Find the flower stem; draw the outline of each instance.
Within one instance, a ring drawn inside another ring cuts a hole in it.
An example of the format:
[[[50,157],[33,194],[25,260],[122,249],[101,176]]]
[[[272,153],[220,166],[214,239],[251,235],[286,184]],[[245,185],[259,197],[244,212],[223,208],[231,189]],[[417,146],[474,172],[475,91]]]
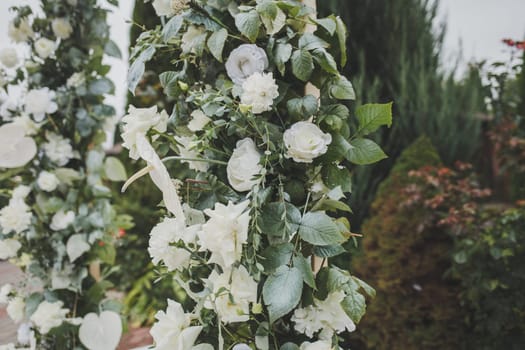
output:
[[[205,162],[215,164],[223,165],[227,165],[228,163],[223,161],[217,160],[208,159],[200,158],[191,158],[175,156],[169,156],[171,157],[166,157],[162,159],[160,159],[164,162],[171,160],[190,161]]]

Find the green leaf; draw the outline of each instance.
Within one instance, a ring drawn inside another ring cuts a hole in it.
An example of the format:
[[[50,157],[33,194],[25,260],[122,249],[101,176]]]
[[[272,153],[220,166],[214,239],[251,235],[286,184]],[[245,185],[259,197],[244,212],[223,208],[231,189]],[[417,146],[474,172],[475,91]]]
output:
[[[384,125],[390,127],[392,122],[392,103],[385,104],[368,104],[361,106],[356,109],[356,115],[359,123],[359,127],[357,132],[361,135],[366,135],[375,131],[380,127]]]
[[[314,289],[316,288],[314,276],[311,266],[310,262],[302,255],[297,255],[293,257],[293,266],[297,268],[301,271],[303,278],[304,282],[309,286]]]
[[[356,97],[354,89],[350,81],[346,77],[342,76],[339,76],[332,79],[329,89],[330,96],[337,99],[344,100],[355,100]]]
[[[127,176],[125,168],[121,161],[115,157],[106,157],[104,164],[104,169],[106,177],[110,180],[115,182],[122,181],[127,181]]]
[[[259,220],[258,221],[258,225],[262,232],[270,236],[283,237],[288,237],[295,233],[301,220],[301,213],[296,207],[289,203],[281,202],[274,202],[266,205],[262,208],[262,212]]]
[[[341,303],[341,305],[346,314],[351,318],[354,323],[358,323],[366,311],[366,304],[365,297],[357,291],[352,291]]]
[[[289,114],[293,117],[301,119],[305,119],[313,115],[317,112],[318,108],[318,102],[316,97],[312,95],[306,95],[305,97],[299,98],[290,99],[287,103],[287,107]]]
[[[303,240],[314,245],[328,245],[341,243],[345,241],[345,240],[337,226],[331,218],[325,214],[320,212],[309,212],[302,218],[298,233]]]
[[[207,42],[207,45],[211,53],[219,62],[223,63],[222,54],[223,50],[228,34],[227,29],[221,29],[211,34]]]
[[[341,66],[343,67],[346,65],[347,59],[346,41],[347,37],[347,30],[345,25],[341,18],[338,16],[335,18],[336,22],[336,28],[338,40],[340,48],[341,56]]]
[[[274,51],[274,60],[277,67],[280,73],[284,76],[285,72],[285,66],[286,62],[288,62],[292,54],[292,47],[293,46],[288,43],[282,44],[284,43],[277,43],[277,44]]]
[[[88,87],[88,91],[93,95],[103,95],[111,93],[114,89],[115,87],[112,81],[106,78],[101,78],[91,82]]]
[[[310,51],[318,49],[330,47],[328,43],[322,39],[311,33],[304,33],[299,39],[298,44],[300,49]]]
[[[28,318],[35,312],[39,305],[44,299],[44,297],[41,293],[35,292],[25,299],[25,314]]]
[[[314,255],[323,258],[328,258],[336,256],[346,252],[346,250],[340,245],[329,245],[325,246],[315,246],[314,249]]]
[[[280,347],[280,350],[300,350],[299,346],[293,343],[289,342],[287,343],[286,343]]]
[[[349,142],[345,138],[340,135],[334,135],[332,143],[338,153],[345,157],[349,161],[355,164],[364,165],[375,163],[387,157],[380,147],[376,143],[369,139],[359,138]]]
[[[318,209],[324,211],[331,211],[333,212],[338,211],[342,211],[350,213],[352,213],[351,209],[347,204],[337,200],[325,198],[321,200],[317,206]]]
[[[254,43],[259,33],[260,25],[261,27],[261,22],[258,13],[254,10],[251,11],[238,13],[235,17],[235,24],[239,31],[253,43]]]
[[[172,17],[165,25],[162,31],[162,38],[164,42],[168,42],[171,38],[177,35],[181,28],[184,20],[182,15],[179,15]]]
[[[107,244],[105,244],[101,246],[100,245],[96,246],[95,250],[96,254],[101,261],[109,265],[114,265],[116,257],[116,251],[115,247],[111,244],[110,244],[105,243]]]
[[[293,244],[289,243],[283,243],[281,244],[269,246],[264,250],[261,253],[262,260],[260,261],[264,268],[267,274],[273,273],[278,268],[289,263],[292,257],[294,250]]]
[[[327,72],[333,74],[338,74],[338,70],[336,61],[335,60],[331,54],[327,52],[324,48],[319,48],[312,51],[314,59],[321,68]]]
[[[343,167],[339,167],[333,164],[330,164],[323,167],[321,173],[323,181],[328,188],[332,189],[337,187],[341,187],[341,190],[345,193],[352,191],[352,179],[351,174],[347,169]]]
[[[337,26],[337,25],[334,19],[327,17],[329,18],[324,18],[315,20],[315,21],[319,26],[323,28],[332,36],[333,36],[336,30]]]
[[[120,50],[117,44],[112,40],[108,40],[104,47],[104,51],[107,55],[120,59],[122,58],[122,55]]]
[[[351,277],[354,279],[354,280],[365,292],[368,295],[373,298],[376,296],[376,292],[375,289],[365,282],[358,278],[354,276]]]
[[[265,27],[268,35],[274,35],[282,29],[286,23],[286,16],[284,12],[277,6],[275,2],[269,1],[261,2],[256,6],[257,13],[258,12]]]
[[[298,304],[301,298],[303,286],[303,276],[300,270],[294,267],[282,266],[265,281],[263,288],[263,296],[264,302],[268,309],[270,323],[274,323],[278,319],[284,316],[293,310]]]
[[[145,63],[151,59],[155,53],[155,46],[149,46],[143,51],[131,65],[128,71],[127,79],[128,83],[128,89],[134,96],[136,87],[137,86],[145,71]]]
[[[306,50],[294,50],[292,57],[292,71],[295,76],[299,79],[305,82],[309,79],[314,69],[313,56]]]

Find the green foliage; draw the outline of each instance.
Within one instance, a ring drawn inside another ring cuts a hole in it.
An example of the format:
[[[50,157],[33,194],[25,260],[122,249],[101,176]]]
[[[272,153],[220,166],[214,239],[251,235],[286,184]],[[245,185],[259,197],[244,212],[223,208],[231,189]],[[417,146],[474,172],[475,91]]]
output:
[[[427,138],[422,137],[405,150],[399,158],[387,179],[380,185],[377,197],[372,204],[371,216],[364,224],[363,255],[354,259],[355,275],[366,277],[369,283],[375,287],[378,295],[370,304],[357,332],[357,336],[361,341],[360,349],[457,349],[460,343],[462,331],[462,318],[459,302],[456,298],[458,290],[456,283],[444,279],[443,275],[450,266],[449,252],[454,244],[445,231],[435,227],[425,227],[424,223],[432,217],[432,211],[421,206],[408,207],[402,203],[409,198],[402,190],[414,181],[408,175],[409,170],[415,170],[427,165],[440,165],[440,160],[435,149]]]

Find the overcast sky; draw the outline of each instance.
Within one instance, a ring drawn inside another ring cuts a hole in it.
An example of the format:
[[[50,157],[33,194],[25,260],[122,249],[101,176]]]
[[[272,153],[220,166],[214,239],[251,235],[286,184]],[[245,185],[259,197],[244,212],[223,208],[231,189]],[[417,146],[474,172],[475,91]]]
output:
[[[505,59],[504,48],[500,40],[507,37],[514,39],[522,39],[525,35],[525,0],[438,0],[440,4],[440,18],[447,21],[448,30],[445,42],[445,56],[444,65],[448,69],[462,51],[462,63],[463,67],[468,61],[486,59],[490,60]],[[110,20],[113,38],[119,45],[123,54],[127,55],[129,25],[125,23],[130,17],[134,0],[121,0],[119,10],[112,14]],[[110,77],[115,83],[117,89],[115,97],[108,100],[108,102],[115,105],[119,114],[122,115],[124,108],[124,97],[126,93],[126,75],[127,65],[112,60],[113,66]],[[10,45],[6,35],[9,15],[8,8],[18,4],[30,3],[34,4],[36,0],[0,0],[0,48]]]

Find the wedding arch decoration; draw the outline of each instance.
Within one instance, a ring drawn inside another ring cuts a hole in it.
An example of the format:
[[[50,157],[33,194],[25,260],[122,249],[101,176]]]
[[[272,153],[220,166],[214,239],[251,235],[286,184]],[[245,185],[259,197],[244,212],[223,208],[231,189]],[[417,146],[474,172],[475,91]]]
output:
[[[14,17],[9,24],[11,47],[3,49],[0,56],[2,85],[8,93],[1,109],[0,158],[2,193],[0,215],[0,259],[8,259],[22,268],[28,279],[20,286],[5,285],[1,287],[0,303],[7,303],[7,314],[19,324],[18,343],[4,345],[5,349],[72,349],[113,350],[117,347],[122,330],[118,302],[107,297],[106,292],[113,285],[106,279],[115,269],[115,242],[120,229],[129,227],[130,221],[127,216],[117,214],[111,203],[111,193],[106,184],[109,180],[121,181],[127,179],[123,168],[116,158],[106,157],[102,145],[105,139],[104,125],[116,114],[114,108],[104,103],[104,96],[113,92],[114,85],[106,76],[110,67],[103,62],[105,56],[120,56],[117,45],[109,39],[107,12],[96,0],[41,0],[41,8],[35,12],[28,6],[13,7]],[[19,98],[14,97],[15,91],[21,93]],[[18,57],[21,51],[26,57]]]
[[[351,170],[353,166],[374,163],[386,157],[380,147],[367,136],[383,125],[391,126],[391,104],[361,105],[352,116],[347,103],[355,98],[352,84],[339,72],[347,59],[346,46],[347,35],[344,23],[334,15],[316,20],[314,8],[293,0],[154,0],[152,4],[163,22],[157,29],[143,32],[132,52],[128,81],[130,92],[134,91],[149,59],[160,56],[171,58],[172,70],[159,74],[164,91],[174,104],[170,114],[164,110],[131,107],[123,120],[122,138],[131,158],[144,160],[148,165],[128,180],[123,190],[139,177],[148,174],[163,194],[166,217],[151,231],[148,251],[161,276],[172,278],[183,287],[192,301],[188,310],[174,300],[168,300],[167,310],[158,312],[151,332],[157,349],[235,349],[326,350],[344,346],[341,334],[353,331],[365,311],[365,293],[373,296],[374,290],[362,280],[327,260],[345,252],[344,243],[355,238],[345,214],[351,211],[343,199],[351,192]],[[166,166],[175,161],[194,171],[194,177],[172,180]],[[312,269],[312,261],[323,259],[319,267]]]

